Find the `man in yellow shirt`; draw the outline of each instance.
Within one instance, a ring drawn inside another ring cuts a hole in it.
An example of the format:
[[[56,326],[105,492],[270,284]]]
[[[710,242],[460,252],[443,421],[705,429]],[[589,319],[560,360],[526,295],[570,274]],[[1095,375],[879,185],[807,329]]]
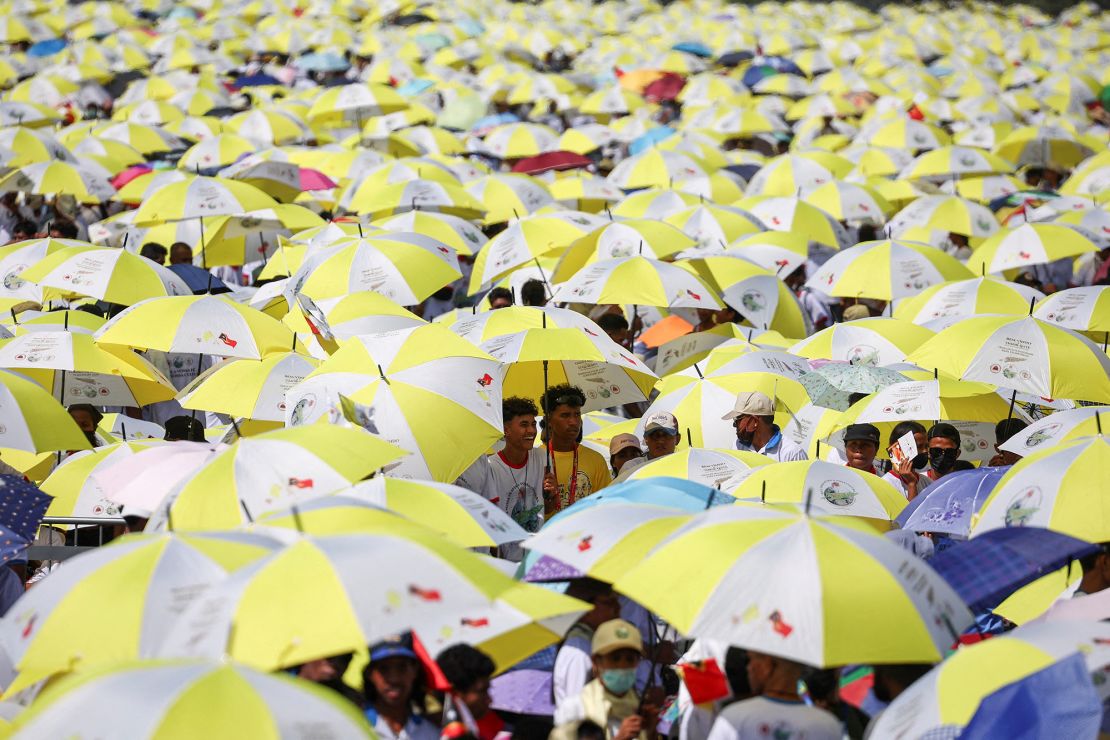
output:
[[[543,422],[543,440],[547,450],[548,469],[544,478],[543,491],[546,520],[574,502],[610,485],[611,477],[607,463],[597,452],[581,446],[582,430],[582,408],[585,404],[585,396],[579,388],[564,384],[549,388],[542,398]]]

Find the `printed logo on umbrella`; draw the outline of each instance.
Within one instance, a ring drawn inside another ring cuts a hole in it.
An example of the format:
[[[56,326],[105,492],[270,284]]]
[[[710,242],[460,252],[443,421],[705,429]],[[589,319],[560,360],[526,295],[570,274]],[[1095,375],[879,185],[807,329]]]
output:
[[[853,504],[859,493],[847,483],[843,481],[833,480],[829,480],[821,483],[821,491],[822,495],[829,503],[839,507],[845,507]]]
[[[1014,496],[1005,511],[1004,522],[1006,527],[1018,527],[1027,525],[1041,508],[1042,502],[1042,494],[1038,486],[1030,486]]]

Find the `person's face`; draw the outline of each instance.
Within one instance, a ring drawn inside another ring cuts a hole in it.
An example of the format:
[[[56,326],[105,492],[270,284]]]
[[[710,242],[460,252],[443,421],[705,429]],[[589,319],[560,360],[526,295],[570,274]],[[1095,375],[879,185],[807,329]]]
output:
[[[1010,451],[1000,449],[996,443],[995,448],[1001,459],[1003,465],[1013,465],[1023,458],[1019,455]]]
[[[472,686],[459,693],[459,697],[471,712],[475,719],[480,719],[489,711],[492,701],[489,693],[490,681],[488,677],[479,678]]]
[[[537,424],[535,416],[528,414],[514,417],[504,425],[504,431],[506,446],[516,450],[528,450],[532,448],[537,434]]]
[[[594,661],[597,667],[601,670],[611,670],[634,669],[638,666],[642,656],[636,650],[629,648],[622,648],[603,655],[595,656]]]
[[[611,465],[618,474],[626,463],[643,455],[638,448],[630,446],[622,449],[611,457]]]
[[[671,454],[675,451],[677,445],[678,439],[677,435],[670,434],[662,430],[656,430],[644,436],[648,457],[656,458]]]
[[[877,453],[877,445],[869,441],[863,440],[853,440],[845,443],[845,450],[848,467],[865,471],[872,471],[874,459]]]
[[[770,656],[764,654],[749,651],[749,660],[747,666],[748,681],[753,695],[761,695],[769,680],[774,670],[774,659]]]
[[[929,449],[957,449],[957,445],[954,441],[944,437],[935,437],[928,441]]]
[[[742,415],[733,420],[738,440],[745,444],[750,444],[754,434],[760,426],[756,417],[748,415]]]
[[[82,409],[70,410],[70,414],[81,430],[86,433],[95,432],[96,428],[96,424],[94,418],[86,411]]]
[[[927,453],[928,445],[928,441],[924,432],[914,432],[914,438],[919,454],[923,453]]]
[[[297,674],[299,678],[315,682],[322,682],[335,679],[337,675],[335,668],[329,660],[325,659],[318,659],[309,662],[303,665]]]
[[[566,442],[576,441],[582,424],[581,408],[574,406],[563,404],[556,407],[552,412],[547,422],[550,426],[553,437]]]
[[[620,604],[616,595],[611,592],[600,595],[594,599],[592,609],[584,615],[581,619],[586,624],[595,628],[606,622],[620,617]]]
[[[369,678],[380,702],[390,706],[399,706],[407,703],[412,693],[413,686],[417,676],[417,663],[410,658],[401,656],[388,658],[373,663],[369,672]]]

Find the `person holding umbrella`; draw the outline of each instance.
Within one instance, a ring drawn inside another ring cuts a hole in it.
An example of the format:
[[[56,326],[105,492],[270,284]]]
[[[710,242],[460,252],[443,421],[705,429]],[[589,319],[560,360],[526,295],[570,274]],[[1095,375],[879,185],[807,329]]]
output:
[[[547,449],[548,467],[543,480],[544,517],[549,518],[576,501],[600,490],[611,483],[609,468],[600,454],[580,445],[582,434],[582,409],[586,401],[585,394],[577,387],[564,384],[548,388],[542,399],[544,440]]]
[[[772,458],[780,462],[785,462],[809,459],[804,449],[783,435],[780,429],[774,422],[774,407],[770,398],[764,392],[742,392],[737,395],[733,410],[723,416],[722,420],[732,420],[737,436],[736,449],[744,451],[754,451]]]
[[[556,727],[550,736],[551,740],[570,740],[577,737],[578,724],[586,719],[605,729],[605,737],[614,740],[648,740],[656,737],[657,709],[642,702],[635,688],[637,667],[644,656],[640,632],[634,625],[621,619],[614,619],[601,624],[594,634],[591,643],[592,662],[595,678],[584,686],[580,693],[557,706],[555,718]]]

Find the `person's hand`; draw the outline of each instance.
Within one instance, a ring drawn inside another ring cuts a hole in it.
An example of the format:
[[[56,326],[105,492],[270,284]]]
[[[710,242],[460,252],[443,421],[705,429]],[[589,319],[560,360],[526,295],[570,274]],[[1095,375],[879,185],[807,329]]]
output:
[[[904,482],[908,483],[913,482],[917,482],[919,478],[919,474],[913,469],[911,458],[907,458],[898,463],[893,464],[892,471]]]
[[[549,472],[544,475],[542,489],[545,517],[557,512],[558,492],[558,488],[556,478],[553,472]]]
[[[643,727],[643,719],[638,715],[634,715],[623,720],[615,737],[614,740],[635,740],[641,732]]]

